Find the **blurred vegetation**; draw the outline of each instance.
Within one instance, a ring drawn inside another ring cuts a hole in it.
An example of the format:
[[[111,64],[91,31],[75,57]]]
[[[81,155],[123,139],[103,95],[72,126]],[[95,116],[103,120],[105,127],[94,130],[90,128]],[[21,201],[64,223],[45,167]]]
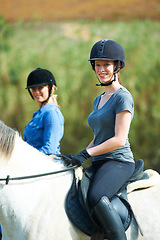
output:
[[[58,88],[57,93],[60,106],[65,119],[65,133],[61,143],[61,152],[66,155],[72,153],[74,154],[84,149],[93,138],[93,134],[87,123],[87,118],[92,109],[92,104],[95,97],[104,90],[100,87],[96,87],[97,80],[88,61],[91,47],[97,41],[101,39],[112,39],[120,43],[123,47],[126,54],[126,66],[121,72],[121,80],[123,85],[132,93],[135,104],[135,115],[131,126],[130,135],[130,140],[135,159],[142,158],[145,162],[145,168],[153,168],[160,171],[160,145],[159,136],[160,114],[160,60],[159,56],[160,42],[160,22],[148,20],[144,21],[119,22],[99,21],[86,21],[64,22],[59,23],[53,22],[42,22],[38,21],[30,22],[19,22],[12,24],[7,22],[2,18],[0,18],[0,82],[1,80],[0,95],[1,99],[0,104],[1,119],[8,125],[16,129],[22,134],[25,126],[32,117],[33,112],[37,109],[37,105],[31,98],[25,89],[27,76],[34,69],[38,67],[46,68],[53,72],[57,82]]]
[[[40,20],[59,21],[72,20],[72,21],[84,19],[89,20],[96,20],[94,19],[104,20],[119,21],[117,20],[125,21],[137,19],[145,19],[160,20],[160,0],[154,0],[150,1],[146,0],[122,0],[116,1],[98,0],[84,0],[80,1],[76,0],[62,0],[58,1],[54,0],[26,0],[28,1],[16,0],[13,1],[9,0],[0,0],[0,14],[8,20],[11,21],[23,20],[27,21],[34,20]]]

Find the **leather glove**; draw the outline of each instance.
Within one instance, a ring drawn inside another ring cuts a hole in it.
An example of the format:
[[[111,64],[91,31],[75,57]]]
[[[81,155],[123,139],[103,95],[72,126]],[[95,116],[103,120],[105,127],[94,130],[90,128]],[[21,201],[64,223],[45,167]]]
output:
[[[71,162],[72,160],[72,165],[82,166],[82,165],[87,159],[91,157],[88,153],[86,149],[80,152],[74,156],[73,155]]]
[[[71,161],[74,156],[73,154],[70,154],[66,156],[65,159],[65,165],[67,166],[71,166],[72,165],[72,161]]]
[[[71,159],[75,156],[73,154],[71,154],[67,155],[67,157]]]

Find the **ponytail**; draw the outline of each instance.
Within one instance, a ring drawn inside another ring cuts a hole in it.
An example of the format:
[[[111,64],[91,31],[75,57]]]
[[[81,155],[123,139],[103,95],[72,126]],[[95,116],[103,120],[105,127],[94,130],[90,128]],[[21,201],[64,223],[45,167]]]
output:
[[[52,87],[51,93],[51,97],[53,101],[57,106],[58,108],[59,106],[57,99],[57,96],[58,95],[54,94],[54,89],[55,91],[56,87],[54,84]]]

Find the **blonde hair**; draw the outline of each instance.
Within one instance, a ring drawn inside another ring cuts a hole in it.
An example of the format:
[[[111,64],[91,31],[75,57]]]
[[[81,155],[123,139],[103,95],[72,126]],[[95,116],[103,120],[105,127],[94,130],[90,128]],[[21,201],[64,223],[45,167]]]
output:
[[[57,96],[58,95],[54,94],[54,89],[55,91],[56,87],[54,84],[52,87],[51,93],[51,97],[53,101],[57,106],[58,108],[59,106],[57,99]]]

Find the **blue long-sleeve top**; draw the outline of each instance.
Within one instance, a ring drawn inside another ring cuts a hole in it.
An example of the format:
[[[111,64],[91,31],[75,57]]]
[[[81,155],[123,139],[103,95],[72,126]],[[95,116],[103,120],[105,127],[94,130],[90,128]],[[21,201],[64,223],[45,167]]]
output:
[[[32,120],[27,124],[24,130],[23,137],[24,141],[25,141],[30,145],[34,147],[40,151],[46,154],[60,154],[60,140],[62,139],[64,132],[64,118],[60,110],[55,103],[48,103],[38,110],[38,111],[34,112]]]

